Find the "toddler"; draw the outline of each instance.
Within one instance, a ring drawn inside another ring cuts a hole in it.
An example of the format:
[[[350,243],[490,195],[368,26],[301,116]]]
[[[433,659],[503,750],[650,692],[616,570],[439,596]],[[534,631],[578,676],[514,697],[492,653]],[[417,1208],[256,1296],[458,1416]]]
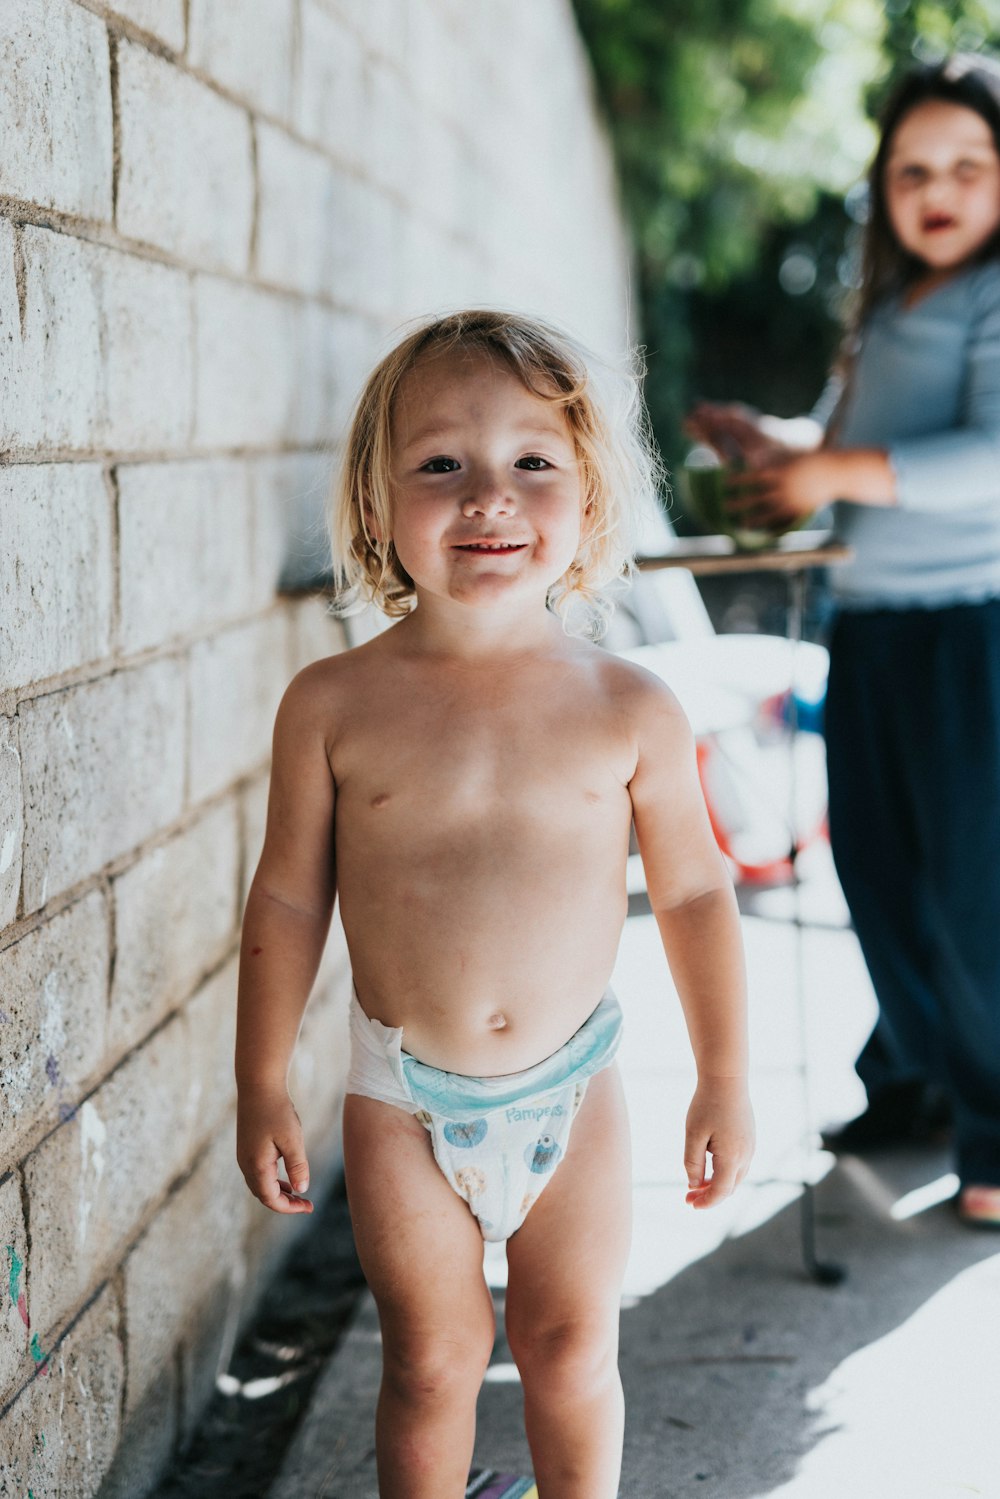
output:
[[[335,557],[348,596],[372,601],[399,622],[365,645],[307,667],[290,685],[277,716],[266,840],[244,918],[237,1052],[239,1160],[251,1191],[275,1212],[309,1211],[306,1149],[285,1078],[337,892],[354,975],[344,1139],[345,1174],[358,1251],[379,1311],[385,1367],[375,1426],[380,1490],[385,1499],[460,1499],[473,1453],[476,1396],[494,1344],[493,1303],[483,1275],[483,1238],[507,1241],[506,1332],[523,1383],[527,1432],[541,1499],[611,1499],[617,1492],[624,1417],[616,1354],[620,1293],[630,1234],[629,1134],[615,1057],[622,1017],[608,985],[627,908],[625,867],[632,824],[699,1069],[684,1151],[689,1203],[701,1209],[726,1198],[748,1170],[754,1128],[748,1101],[743,960],[734,894],[702,803],[690,730],[671,692],[646,671],[608,655],[568,626],[600,627],[601,586],[628,570],[628,530],[654,473],[634,379],[612,381],[573,341],[534,319],[474,310],[426,322],[373,371],[354,415],[332,517]]]

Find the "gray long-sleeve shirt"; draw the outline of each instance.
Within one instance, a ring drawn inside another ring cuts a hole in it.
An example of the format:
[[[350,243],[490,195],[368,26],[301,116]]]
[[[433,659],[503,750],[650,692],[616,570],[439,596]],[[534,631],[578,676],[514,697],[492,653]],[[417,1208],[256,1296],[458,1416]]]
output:
[[[879,447],[887,449],[897,482],[897,505],[889,508],[839,502],[835,507],[835,534],[856,549],[855,562],[831,569],[831,585],[843,607],[938,607],[1000,595],[1000,264],[993,262],[962,272],[908,309],[895,297],[878,308],[866,326],[833,438],[836,447]]]

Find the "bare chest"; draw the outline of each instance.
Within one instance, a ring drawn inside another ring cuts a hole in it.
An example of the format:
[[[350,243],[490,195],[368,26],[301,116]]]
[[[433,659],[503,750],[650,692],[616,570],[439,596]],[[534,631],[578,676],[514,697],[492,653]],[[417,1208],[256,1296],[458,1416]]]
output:
[[[394,704],[376,696],[357,713],[340,742],[334,771],[338,790],[338,814],[374,836],[402,824],[445,833],[465,826],[513,828],[526,818],[544,825],[604,810],[617,817],[627,802],[629,747],[612,711],[577,686],[549,681],[547,691],[517,692],[489,684],[400,694]]]

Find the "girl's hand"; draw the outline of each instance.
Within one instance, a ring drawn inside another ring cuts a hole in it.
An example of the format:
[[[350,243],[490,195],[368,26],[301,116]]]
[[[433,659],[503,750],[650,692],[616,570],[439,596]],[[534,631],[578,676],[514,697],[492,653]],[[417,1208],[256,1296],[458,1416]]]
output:
[[[687,1203],[696,1208],[707,1208],[725,1200],[744,1179],[752,1158],[755,1140],[755,1127],[745,1079],[741,1077],[707,1077],[699,1080],[687,1117],[684,1163],[688,1181]],[[707,1153],[712,1155],[712,1176],[706,1179]]]
[[[745,472],[729,476],[727,508],[742,524],[752,529],[776,529],[789,525],[839,499],[859,504],[888,507],[896,504],[896,478],[886,450],[872,448],[822,449],[754,465]]]
[[[250,1190],[264,1206],[275,1212],[288,1214],[313,1212],[313,1203],[302,1195],[308,1190],[309,1172],[301,1123],[286,1090],[267,1091],[248,1090],[244,1086],[239,1095],[237,1126],[237,1160]],[[283,1159],[288,1180],[278,1179],[278,1159]]]
[[[684,429],[693,438],[712,447],[728,462],[738,461],[753,465],[760,465],[778,460],[788,449],[780,440],[762,430],[760,415],[752,408],[739,403],[721,404],[703,402],[696,405],[685,420]]]

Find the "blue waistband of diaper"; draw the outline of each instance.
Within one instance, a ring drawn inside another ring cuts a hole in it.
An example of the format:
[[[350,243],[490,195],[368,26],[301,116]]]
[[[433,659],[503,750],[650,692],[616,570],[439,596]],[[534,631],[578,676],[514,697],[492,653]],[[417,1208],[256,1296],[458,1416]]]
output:
[[[619,1004],[613,995],[608,992],[583,1026],[552,1056],[524,1071],[499,1077],[479,1078],[444,1071],[430,1066],[403,1052],[400,1059],[405,1080],[414,1102],[427,1111],[448,1120],[464,1122],[494,1111],[508,1108],[528,1098],[540,1097],[589,1078],[611,1062],[621,1040],[622,1016]]]

